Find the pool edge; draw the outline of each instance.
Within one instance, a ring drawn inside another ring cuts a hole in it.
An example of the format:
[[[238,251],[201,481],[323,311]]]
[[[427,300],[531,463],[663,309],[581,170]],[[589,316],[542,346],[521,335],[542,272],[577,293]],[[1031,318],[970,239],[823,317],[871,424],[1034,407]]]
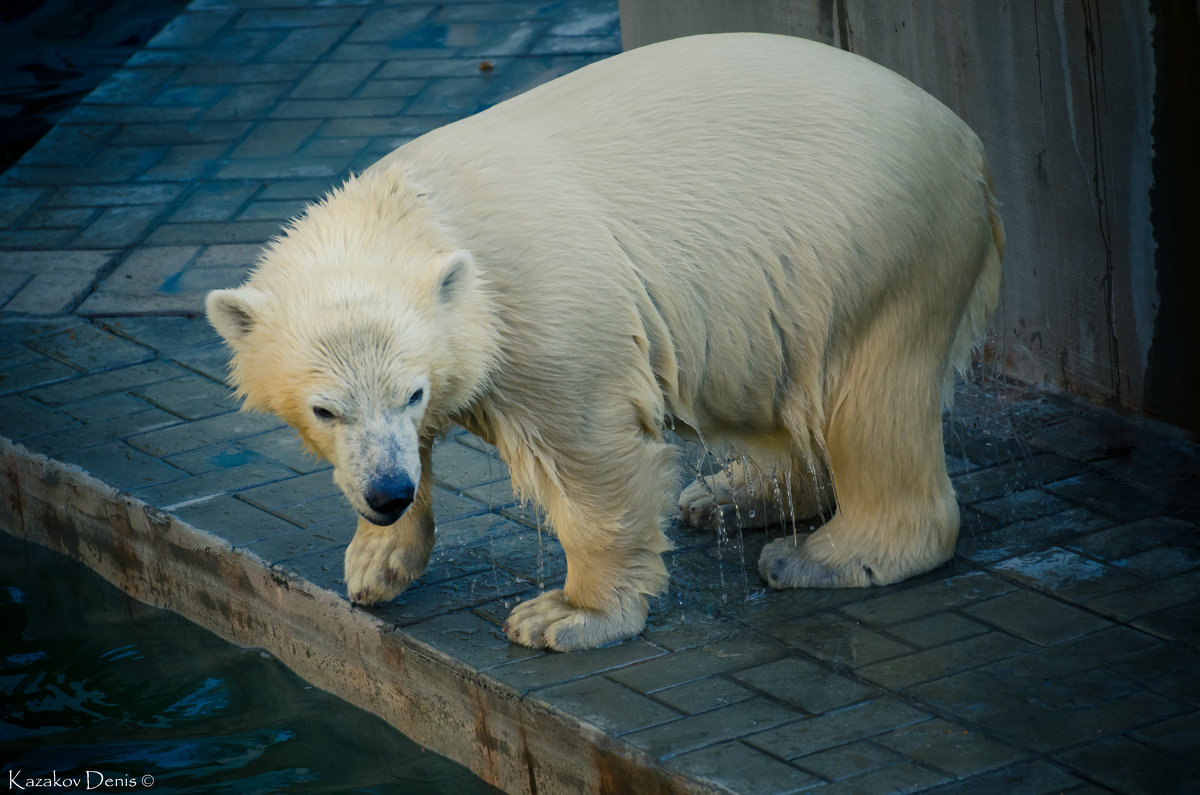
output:
[[[729,791],[710,781],[699,781],[669,770],[595,726],[522,698],[519,693],[348,602],[345,598],[286,572],[254,554],[237,550],[226,540],[119,491],[80,467],[55,460],[0,436],[3,499],[0,503],[0,530],[76,559],[137,600],[174,612],[234,643],[266,649],[308,682],[378,716],[420,744],[467,767],[484,780],[510,793],[584,792],[603,793],[704,793]]]

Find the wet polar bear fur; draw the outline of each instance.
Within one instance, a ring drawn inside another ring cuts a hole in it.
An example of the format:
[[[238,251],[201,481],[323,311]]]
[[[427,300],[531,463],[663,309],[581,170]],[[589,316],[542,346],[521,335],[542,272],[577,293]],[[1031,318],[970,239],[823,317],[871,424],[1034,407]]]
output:
[[[676,451],[663,439],[665,426],[755,462],[728,482],[700,481],[680,495],[684,521],[708,525],[749,488],[787,489],[784,512],[804,516],[836,501],[836,514],[813,534],[778,539],[763,550],[759,569],[772,587],[834,587],[892,583],[937,567],[952,557],[959,519],[942,449],[941,406],[998,299],[1002,234],[980,141],[953,113],[906,80],[855,55],[801,39],[758,34],[721,34],[666,41],[599,62],[404,145],[309,208],[272,242],[245,285],[208,296],[208,317],[233,350],[231,377],[247,407],[277,413],[334,466],[335,479],[361,517],[344,561],[349,596],[360,604],[390,599],[422,574],[434,540],[430,446],[454,422],[496,445],[518,491],[540,504],[566,552],[566,584],[517,605],[505,629],[515,643],[564,650],[592,647],[636,634],[644,627],[648,598],[667,587],[665,523],[678,479]]]

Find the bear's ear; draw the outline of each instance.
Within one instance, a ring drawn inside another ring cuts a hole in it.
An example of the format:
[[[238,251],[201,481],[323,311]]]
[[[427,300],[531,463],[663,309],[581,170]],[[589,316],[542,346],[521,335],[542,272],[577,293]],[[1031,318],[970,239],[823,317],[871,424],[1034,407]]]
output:
[[[206,298],[206,314],[211,325],[229,344],[235,345],[251,332],[257,323],[265,297],[263,293],[251,287],[242,287],[234,289],[222,289],[211,291]]]
[[[440,271],[441,275],[438,281],[438,298],[445,303],[449,303],[456,299],[470,284],[475,273],[475,260],[471,252],[461,248],[446,256],[441,264]]]

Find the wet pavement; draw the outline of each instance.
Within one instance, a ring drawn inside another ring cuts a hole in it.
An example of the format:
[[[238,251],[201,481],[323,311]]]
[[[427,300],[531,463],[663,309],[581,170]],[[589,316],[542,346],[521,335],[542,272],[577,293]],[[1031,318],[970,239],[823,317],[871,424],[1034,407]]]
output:
[[[164,25],[187,6],[187,0],[9,0],[0,7],[0,171],[8,167],[55,125],[63,116],[142,48]]]
[[[224,540],[205,551],[268,572],[283,591],[327,594],[333,622],[371,621],[390,629],[386,642],[422,650],[479,698],[505,704],[516,727],[552,724],[577,747],[596,751],[576,761],[581,782],[618,792],[636,769],[656,771],[656,788],[742,792],[1182,792],[1200,789],[1200,540],[1200,452],[1178,432],[981,376],[963,388],[946,420],[946,451],[965,520],[956,558],[932,574],[884,589],[767,592],[755,572],[758,549],[781,530],[724,537],[672,526],[671,592],[653,604],[648,630],[632,641],[584,653],[550,654],[508,645],[498,628],[512,605],[563,578],[563,553],[530,510],[516,502],[494,449],[463,432],[449,436],[434,452],[439,543],[426,575],[393,603],[367,611],[345,605],[340,559],[355,522],[323,464],[302,453],[293,433],[270,417],[240,414],[223,383],[227,355],[200,315],[204,293],[239,282],[261,244],[308,201],[409,138],[620,50],[616,2],[326,3],[196,0],[0,177],[0,435],[20,445],[9,455],[49,493],[70,480],[57,507],[26,498],[30,481],[6,492],[5,531],[63,548],[103,569],[105,556],[37,523],[88,502],[70,463],[117,490],[106,505],[147,506],[151,526],[169,516]],[[540,774],[558,763],[533,740],[523,750],[477,730],[468,744],[442,750],[512,791],[569,790],[571,779]],[[217,617],[244,598],[232,577],[227,588],[204,592]],[[141,559],[120,564],[152,569],[162,593],[184,588],[167,565]],[[400,688],[408,675],[408,663],[371,672],[378,688]],[[392,721],[419,735],[434,718],[416,711]]]

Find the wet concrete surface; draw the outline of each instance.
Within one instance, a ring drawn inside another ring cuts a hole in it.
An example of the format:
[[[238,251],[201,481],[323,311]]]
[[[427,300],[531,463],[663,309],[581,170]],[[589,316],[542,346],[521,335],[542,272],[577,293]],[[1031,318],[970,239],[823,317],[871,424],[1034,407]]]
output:
[[[439,543],[427,574],[395,602],[365,611],[344,600],[341,559],[355,520],[323,465],[302,453],[293,433],[271,418],[241,414],[223,383],[227,355],[200,315],[204,292],[240,281],[262,242],[307,201],[409,138],[620,49],[615,2],[305,3],[195,0],[0,177],[0,436],[4,437],[3,529],[72,554],[145,601],[165,605],[233,639],[267,648],[311,681],[369,709],[509,791],[958,792],[1179,792],[1197,789],[1200,750],[1196,596],[1200,588],[1200,457],[1195,444],[1173,430],[983,376],[962,387],[946,423],[946,455],[965,518],[957,555],[949,565],[913,581],[871,590],[767,591],[754,568],[762,544],[787,530],[716,536],[672,525],[671,592],[654,603],[646,633],[624,644],[572,655],[549,654],[509,645],[499,629],[511,605],[562,579],[563,554],[532,512],[516,501],[494,449],[461,431],[442,441],[434,454]]]
[[[0,10],[0,119],[0,169],[7,168],[54,126],[62,117],[136,53],[170,20],[187,6],[186,0],[8,0]]]

